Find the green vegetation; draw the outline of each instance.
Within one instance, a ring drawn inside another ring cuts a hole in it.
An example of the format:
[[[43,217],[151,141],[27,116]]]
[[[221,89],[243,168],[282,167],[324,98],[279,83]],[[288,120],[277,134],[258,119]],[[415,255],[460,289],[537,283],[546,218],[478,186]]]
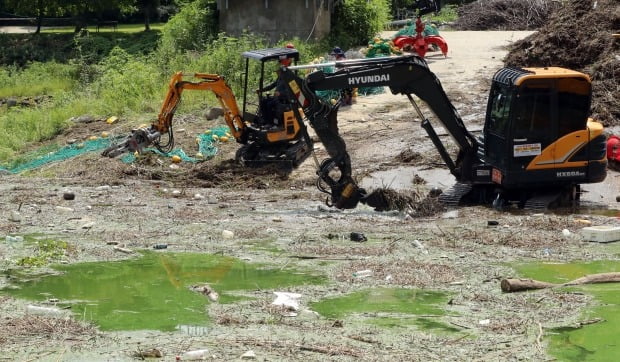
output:
[[[60,240],[44,238],[45,239],[40,239],[33,236],[25,236],[23,241],[29,244],[34,244],[34,254],[22,258],[17,261],[17,265],[27,267],[37,267],[46,265],[49,263],[59,261],[64,255],[68,248],[68,244],[64,241]]]
[[[0,88],[0,98],[13,97],[22,97],[42,95],[48,95],[53,96],[61,92],[69,91],[75,86],[76,80],[75,67],[70,65],[58,63],[53,61],[45,64],[41,63],[32,63],[27,72],[14,66],[0,68],[0,84],[2,84],[2,88]]]
[[[0,34],[0,64],[7,65],[0,68],[0,132],[5,135],[0,141],[0,164],[9,164],[19,158],[30,144],[51,139],[72,124],[71,118],[88,114],[102,120],[114,115],[138,124],[153,121],[164,97],[169,79],[174,72],[207,72],[223,75],[237,96],[241,94],[241,80],[245,71],[244,60],[240,55],[243,51],[273,46],[281,46],[291,41],[302,55],[301,62],[308,62],[327,53],[335,43],[345,48],[365,44],[378,33],[389,18],[390,0],[354,0],[345,2],[337,7],[335,15],[338,19],[329,38],[321,42],[308,42],[297,39],[283,39],[277,44],[271,44],[263,37],[248,33],[235,37],[218,33],[214,0],[196,0],[182,4],[181,10],[167,22],[150,25],[150,31],[143,31],[144,25],[119,25],[117,30],[105,29],[98,33],[91,27],[76,33],[71,32],[72,27],[58,27],[39,34]],[[217,104],[212,94],[190,95],[183,102],[184,111],[192,112],[207,104]],[[23,102],[25,97],[46,96],[33,107],[12,106]],[[258,67],[250,69],[250,88],[258,82]],[[7,98],[13,98],[9,107]]]
[[[587,325],[568,325],[550,329],[545,334],[549,341],[549,353],[559,361],[613,361],[620,352],[620,347],[617,343],[617,336],[620,331],[620,286],[616,283],[607,283],[565,288],[568,293],[575,292],[580,293],[585,292],[595,297],[591,307],[579,320],[591,320],[600,322]],[[620,272],[620,262],[615,261],[597,261],[586,263],[572,263],[568,264],[550,263],[535,263],[519,265],[516,268],[523,277],[554,283],[564,283],[589,274],[612,272]]]
[[[439,13],[435,14],[430,14],[430,21],[433,22],[442,24],[443,23],[451,23],[455,21],[458,17],[458,11],[457,13],[458,5],[447,5],[442,7]]]
[[[330,298],[311,304],[312,309],[327,318],[343,318],[355,315],[367,322],[382,327],[401,327],[405,328],[411,326],[427,330],[431,329],[446,332],[455,332],[459,330],[441,321],[440,317],[447,314],[443,307],[449,298],[448,293],[416,289],[392,288],[375,288],[367,289],[339,297]],[[436,319],[429,319],[429,315],[436,316]]]
[[[17,275],[12,279],[20,288],[7,288],[0,293],[35,301],[42,301],[52,296],[64,301],[71,301],[71,310],[75,315],[93,321],[103,330],[130,330],[151,329],[171,331],[184,326],[205,326],[210,321],[204,307],[210,302],[206,295],[190,290],[191,286],[208,284],[219,296],[218,303],[231,303],[248,298],[239,294],[245,291],[263,290],[276,290],[298,285],[314,285],[324,283],[325,277],[286,268],[273,268],[266,265],[246,263],[231,257],[189,253],[145,252],[142,257],[118,262],[96,262],[53,266],[62,273],[47,276]]]
[[[353,46],[365,45],[378,34],[382,30],[389,19],[390,9],[390,4],[388,0],[348,0],[335,8],[334,18],[338,19],[336,23],[332,25],[330,36],[330,43],[335,44],[339,44],[344,50]]]
[[[116,29],[108,27],[104,27],[100,28],[99,32],[96,32],[96,25],[92,25],[87,29],[94,35],[103,35],[103,33],[120,33],[124,34],[133,33],[139,33],[144,32],[144,24],[118,24]],[[47,34],[66,34],[68,33],[73,35],[75,31],[75,27],[63,26],[59,26],[57,27],[46,27],[41,30],[42,33]],[[153,31],[160,32],[165,24],[163,23],[150,23],[150,30]]]

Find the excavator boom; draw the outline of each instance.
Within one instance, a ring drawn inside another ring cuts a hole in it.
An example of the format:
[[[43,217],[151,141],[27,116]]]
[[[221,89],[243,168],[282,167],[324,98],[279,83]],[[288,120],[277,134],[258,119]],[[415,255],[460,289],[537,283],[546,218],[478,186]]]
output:
[[[471,163],[478,162],[477,155],[478,144],[475,138],[466,128],[457,111],[449,100],[436,76],[430,71],[426,62],[420,58],[412,55],[399,57],[335,62],[336,72],[330,73],[319,70],[309,74],[304,80],[294,74],[295,67],[285,68],[283,74],[289,86],[290,94],[303,109],[310,123],[328,152],[330,159],[326,161],[318,172],[320,178],[331,187],[332,203],[338,207],[347,208],[355,207],[358,201],[364,201],[365,191],[358,188],[352,178],[350,160],[345,143],[338,133],[337,120],[337,108],[316,96],[315,91],[322,90],[344,89],[350,87],[367,87],[388,86],[393,94],[406,95],[422,120],[424,126],[453,174],[459,179],[470,179]],[[421,113],[412,96],[415,95],[428,104],[458,146],[459,150],[456,160],[452,159],[441,143],[429,122]],[[337,168],[341,176],[336,180],[328,176],[329,172]]]

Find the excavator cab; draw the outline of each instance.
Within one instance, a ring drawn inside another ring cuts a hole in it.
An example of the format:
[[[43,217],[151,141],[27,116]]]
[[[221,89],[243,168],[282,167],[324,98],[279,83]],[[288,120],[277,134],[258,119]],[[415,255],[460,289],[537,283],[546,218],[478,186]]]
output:
[[[237,151],[237,161],[247,165],[259,165],[265,162],[284,161],[296,167],[309,155],[312,149],[312,143],[303,122],[303,111],[299,109],[293,111],[293,103],[287,92],[278,93],[277,85],[281,67],[286,67],[294,65],[299,61],[300,56],[299,51],[291,46],[280,48],[270,48],[247,51],[241,54],[245,59],[245,74],[243,82],[243,95],[242,116],[249,129],[246,133],[248,142]],[[252,72],[251,61],[257,61],[261,64],[256,85]]]
[[[549,67],[545,68],[504,68],[495,74],[490,92],[484,131],[484,160],[493,167],[493,182],[500,185],[505,189],[534,190],[550,185],[559,191],[563,188],[573,188],[580,183],[601,182],[605,177],[605,140],[600,124],[588,118],[591,99],[591,83],[589,77],[582,73],[562,68]],[[531,195],[506,195],[506,197],[524,199]],[[575,194],[575,189],[568,194]]]
[[[299,52],[295,48],[272,48],[246,51],[242,55],[245,59],[245,74],[243,82],[243,106],[242,108],[244,120],[248,121],[253,125],[260,128],[276,128],[272,126],[282,125],[283,124],[273,122],[276,117],[280,123],[284,118],[282,113],[290,110],[284,97],[278,100],[276,94],[275,82],[277,84],[278,71],[281,66],[288,66],[297,64],[299,60]],[[252,72],[250,64],[252,60],[260,62],[260,70],[257,87],[255,89],[250,83],[255,79],[251,79]],[[266,109],[270,106],[278,110]]]

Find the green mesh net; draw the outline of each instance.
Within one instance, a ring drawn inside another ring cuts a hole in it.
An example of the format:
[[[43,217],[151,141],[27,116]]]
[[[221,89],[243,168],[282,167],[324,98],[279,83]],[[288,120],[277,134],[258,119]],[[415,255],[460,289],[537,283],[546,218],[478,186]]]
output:
[[[169,157],[176,156],[180,157],[182,161],[194,163],[204,161],[214,156],[217,152],[216,144],[220,138],[225,136],[229,137],[229,128],[224,126],[223,126],[208,130],[196,137],[198,145],[198,153],[202,155],[202,157],[192,157],[187,155],[183,149],[177,148],[167,153],[162,152],[154,148],[147,148],[142,152],[152,152],[165,157]],[[126,154],[120,158],[124,163],[131,163],[135,161],[135,154]]]
[[[0,166],[0,171],[17,174],[21,172],[38,168],[51,163],[62,161],[79,156],[85,153],[90,152],[101,151],[114,143],[120,142],[126,137],[120,136],[109,138],[99,138],[69,145],[56,150],[49,152],[42,156],[37,156],[11,166],[4,167]],[[154,152],[165,157],[179,156],[184,162],[200,162],[213,157],[217,152],[216,144],[222,136],[228,136],[229,128],[223,126],[208,130],[198,136],[197,135],[198,151],[203,157],[190,157],[181,149],[174,149],[168,153],[163,153],[153,148],[146,149],[145,152]],[[134,154],[126,154],[120,159],[126,163],[132,163],[135,159]]]

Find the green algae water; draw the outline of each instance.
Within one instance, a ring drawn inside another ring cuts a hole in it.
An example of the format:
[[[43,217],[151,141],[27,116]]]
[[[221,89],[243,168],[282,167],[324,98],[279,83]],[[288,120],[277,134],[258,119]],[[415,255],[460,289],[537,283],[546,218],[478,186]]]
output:
[[[400,288],[372,288],[349,294],[341,297],[329,298],[313,304],[311,308],[326,318],[341,318],[353,315],[363,315],[369,323],[384,327],[405,327],[414,325],[422,329],[430,329],[447,332],[456,332],[460,330],[450,326],[436,319],[447,314],[444,306],[448,303],[449,295],[442,292]]]
[[[576,328],[567,327],[563,328],[557,328],[547,332],[547,337],[549,341],[549,354],[561,361],[613,361],[618,360],[620,353],[620,341],[618,337],[620,333],[620,284],[616,283],[595,284],[570,288],[593,295],[595,299],[593,307],[586,311],[582,317],[584,320],[600,318],[601,322]],[[556,283],[563,283],[590,274],[620,271],[620,261],[598,261],[589,263],[554,264],[542,263],[520,265],[516,267],[522,276],[538,280]]]
[[[182,326],[203,326],[209,323],[206,307],[209,302],[207,297],[188,288],[193,285],[207,283],[220,295],[218,303],[230,303],[241,298],[232,293],[247,290],[283,288],[303,284],[321,284],[326,278],[289,269],[271,268],[265,265],[249,264],[234,258],[203,254],[146,252],[142,257],[124,261],[88,263],[54,266],[60,274],[37,277],[18,278],[14,288],[6,288],[0,292],[32,301],[46,301],[52,298],[58,299],[62,306],[70,307],[77,319],[83,318],[92,321],[103,330],[136,330],[147,329],[167,331],[178,329]]]

